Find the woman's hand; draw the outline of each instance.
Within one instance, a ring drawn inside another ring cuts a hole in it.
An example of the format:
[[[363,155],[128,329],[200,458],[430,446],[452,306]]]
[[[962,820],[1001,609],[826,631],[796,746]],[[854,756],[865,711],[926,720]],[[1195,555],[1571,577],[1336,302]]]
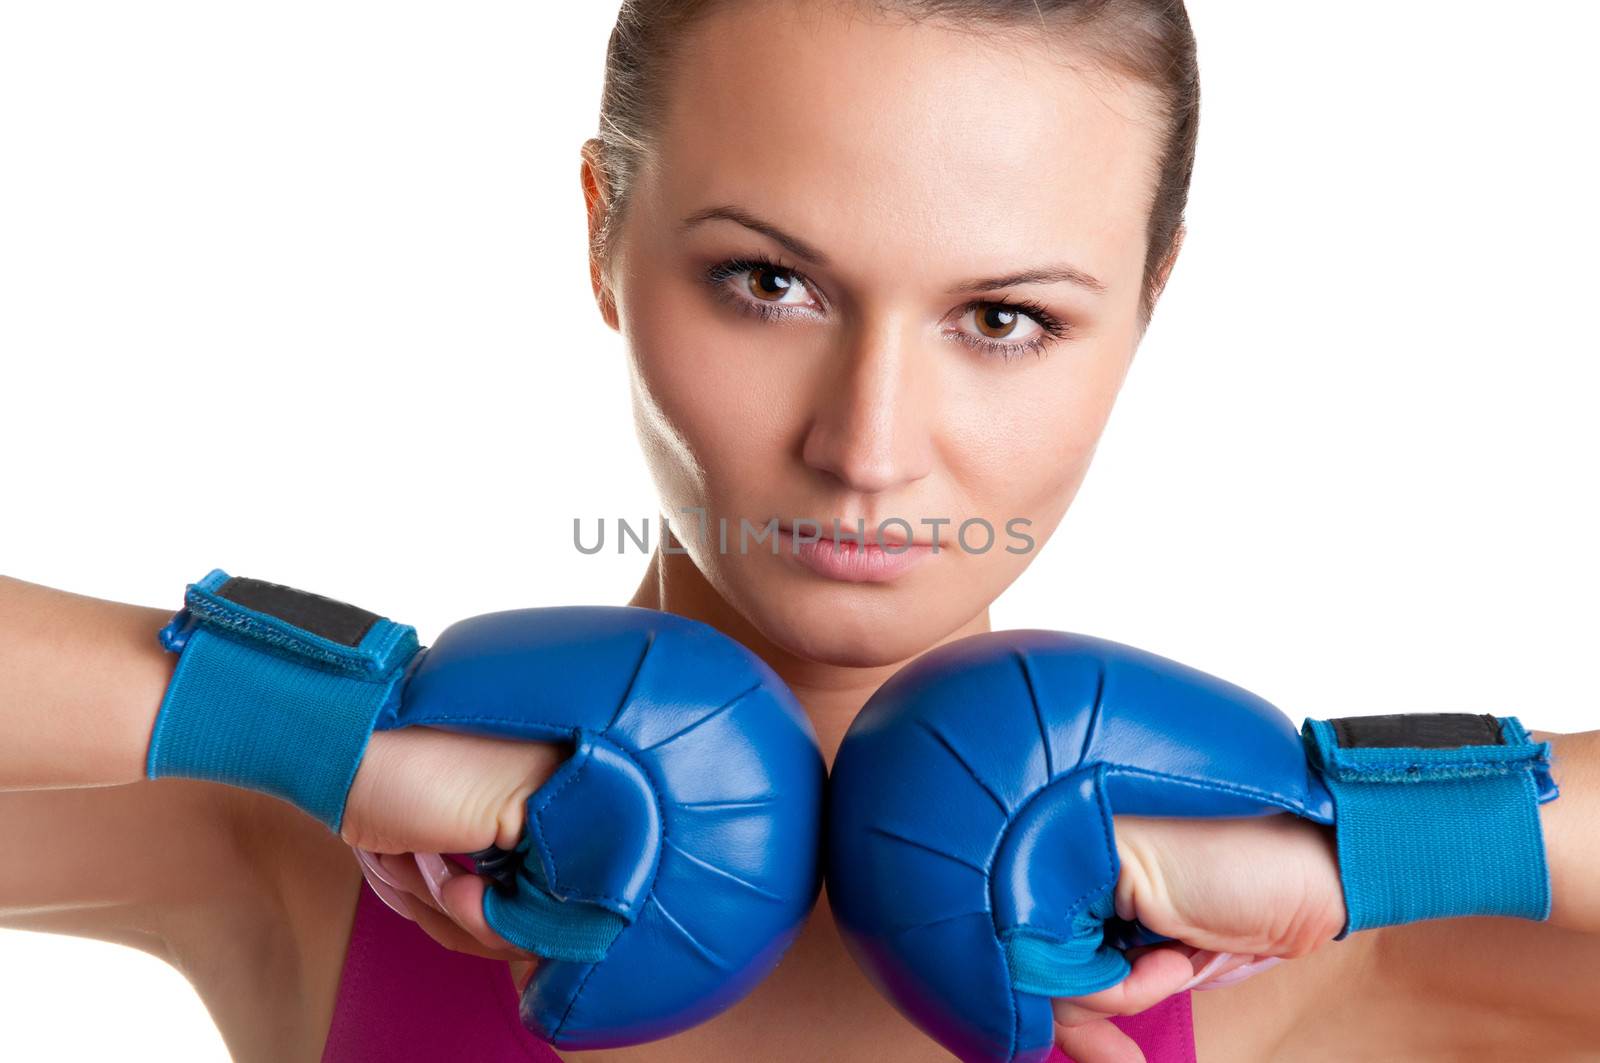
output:
[[[436,941],[455,950],[501,960],[530,960],[534,955],[509,944],[488,926],[482,914],[482,899],[489,882],[437,854],[472,852],[494,844],[510,850],[522,834],[526,799],[551,776],[568,751],[559,744],[486,738],[419,726],[373,733],[350,790],[341,827],[341,838],[354,849],[369,884],[390,907],[418,923]]]
[[[1131,1039],[1109,1022],[1109,1015],[1134,1015],[1185,989],[1228,984],[1285,959],[1303,956],[1337,936],[1346,916],[1333,829],[1286,813],[1243,819],[1113,817],[1121,870],[1115,892],[1116,914],[1178,941],[1129,950],[1133,970],[1122,983],[1097,993],[1054,1001],[1058,1046],[1080,1063],[1142,1063],[1143,1055]]]

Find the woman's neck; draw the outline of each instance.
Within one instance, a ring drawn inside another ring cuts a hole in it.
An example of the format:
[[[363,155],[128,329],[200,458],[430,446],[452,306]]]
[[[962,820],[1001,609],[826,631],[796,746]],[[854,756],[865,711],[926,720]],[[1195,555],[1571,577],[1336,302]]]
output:
[[[797,656],[771,642],[713,588],[687,555],[657,551],[652,554],[650,564],[628,605],[670,612],[703,622],[732,637],[761,657],[784,681],[802,705],[815,728],[826,764],[831,768],[836,751],[855,716],[879,686],[907,662],[901,661],[870,667],[833,664]],[[987,609],[948,638],[953,639],[990,630]]]

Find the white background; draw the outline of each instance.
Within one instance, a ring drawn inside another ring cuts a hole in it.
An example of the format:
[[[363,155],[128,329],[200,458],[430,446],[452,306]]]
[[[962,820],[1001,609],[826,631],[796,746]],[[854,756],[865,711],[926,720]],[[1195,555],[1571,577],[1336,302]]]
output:
[[[631,432],[620,341],[595,312],[587,280],[577,147],[594,128],[604,47],[616,4],[70,2],[0,4],[0,562],[9,575],[102,597],[176,607],[184,584],[214,566],[309,588],[415,623],[426,641],[452,619],[500,607],[625,601],[643,570],[639,555],[583,557],[571,548],[572,516],[653,515],[654,498]],[[1391,711],[1494,711],[1555,732],[1600,728],[1596,459],[1600,455],[1593,60],[1600,10],[1585,4],[1301,3],[1201,0],[1193,5],[1204,76],[1203,124],[1187,246],[1081,495],[1052,544],[994,609],[995,624],[1084,630],[1155,650],[1254,689],[1295,717]],[[104,944],[0,930],[0,1056],[9,1059],[225,1059],[221,1043],[184,979],[144,954]]]

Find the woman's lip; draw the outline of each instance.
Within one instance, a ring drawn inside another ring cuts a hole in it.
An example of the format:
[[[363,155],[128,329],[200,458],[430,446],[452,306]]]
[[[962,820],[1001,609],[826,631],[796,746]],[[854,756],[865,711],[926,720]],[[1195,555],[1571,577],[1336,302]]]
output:
[[[887,582],[897,578],[926,559],[933,552],[930,544],[914,544],[902,547],[890,543],[892,550],[873,543],[859,544],[850,539],[820,538],[814,541],[796,540],[788,529],[780,527],[775,536],[783,553],[815,573],[831,579],[848,582]]]
[[[870,527],[863,524],[861,528],[841,521],[836,530],[831,523],[817,528],[816,534],[819,539],[853,543],[857,541],[857,530],[862,530],[868,541],[883,544],[898,548],[907,545],[905,540],[892,535],[887,535],[881,526],[874,532]],[[794,534],[792,526],[786,523],[780,523],[775,526],[779,532],[790,536]],[[912,540],[910,546],[929,546],[933,544]]]

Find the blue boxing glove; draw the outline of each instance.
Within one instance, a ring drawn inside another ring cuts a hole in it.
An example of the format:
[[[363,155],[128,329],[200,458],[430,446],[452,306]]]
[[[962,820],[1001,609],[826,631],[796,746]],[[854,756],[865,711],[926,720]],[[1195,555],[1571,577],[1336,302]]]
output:
[[[977,635],[942,646],[905,667],[880,688],[852,723],[836,755],[829,786],[827,883],[831,908],[852,954],[871,980],[906,1017],[963,1061],[1035,1063],[1048,1057],[1054,1042],[1052,998],[1091,994],[1119,983],[1131,969],[1121,949],[1167,939],[1115,916],[1114,895],[1119,873],[1112,814],[1160,817],[1252,817],[1285,811],[1334,828],[1348,920],[1336,941],[1357,930],[1425,919],[1482,914],[1547,919],[1551,895],[1537,805],[1559,795],[1549,770],[1549,743],[1534,743],[1515,717],[1433,714],[1308,720],[1300,731],[1273,705],[1231,684],[1153,654],[1092,637],[1043,631],[1007,631]]]
[[[474,854],[496,884],[484,893],[485,920],[505,939],[544,958],[521,995],[521,1016],[528,1029],[560,1049],[606,1048],[662,1038],[705,1021],[743,997],[774,967],[801,927],[820,890],[821,807],[826,768],[809,720],[780,679],[755,655],[709,626],[673,614],[628,607],[569,607],[506,611],[457,622],[424,650],[412,629],[340,602],[216,570],[186,590],[185,606],[161,632],[163,645],[180,655],[152,734],[146,775],[205,779],[275,794],[338,831],[349,790],[372,732],[418,725],[497,738],[570,743],[574,751],[526,801],[524,833],[514,850]]]

